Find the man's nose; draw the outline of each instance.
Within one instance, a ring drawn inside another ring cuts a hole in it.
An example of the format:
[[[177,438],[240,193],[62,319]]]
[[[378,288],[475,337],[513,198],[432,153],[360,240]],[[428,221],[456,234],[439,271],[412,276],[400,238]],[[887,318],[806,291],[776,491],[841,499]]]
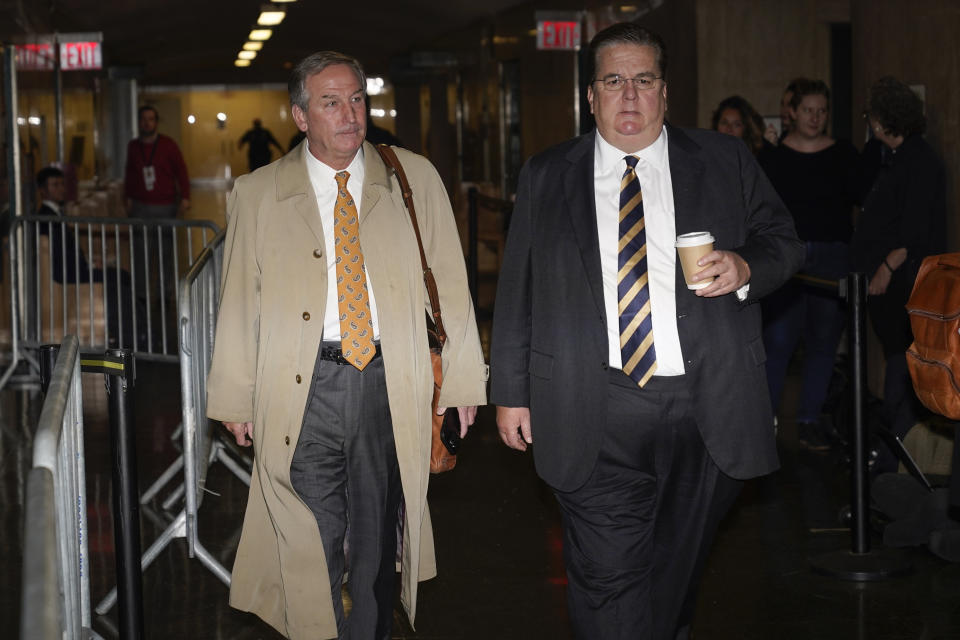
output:
[[[623,89],[624,99],[635,99],[638,95],[638,90],[635,83],[632,79],[626,79],[625,84]]]

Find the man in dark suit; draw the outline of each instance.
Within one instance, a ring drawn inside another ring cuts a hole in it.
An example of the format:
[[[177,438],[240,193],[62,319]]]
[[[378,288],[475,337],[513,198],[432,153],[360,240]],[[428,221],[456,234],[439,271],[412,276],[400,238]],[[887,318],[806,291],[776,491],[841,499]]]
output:
[[[108,330],[108,345],[112,347],[120,346],[119,335],[123,333],[123,346],[137,349],[139,345],[133,345],[133,309],[131,305],[131,280],[129,272],[112,267],[92,268],[79,245],[81,241],[75,236],[73,226],[51,221],[38,223],[39,234],[50,236],[49,249],[50,254],[39,256],[43,260],[50,260],[52,281],[61,284],[82,284],[103,283],[106,290],[106,315]],[[63,172],[58,167],[49,166],[40,170],[37,175],[37,188],[41,205],[37,212],[39,216],[64,217],[63,209],[66,190]],[[137,312],[140,318],[145,318],[145,309],[137,303]],[[145,336],[140,336],[140,344],[145,343]],[[122,297],[118,304],[118,295]]]
[[[598,129],[532,157],[522,171],[498,289],[493,326],[491,392],[501,436],[507,445],[522,451],[534,443],[537,472],[553,488],[562,512],[569,612],[577,638],[687,638],[698,577],[718,523],[739,492],[743,480],[773,471],[778,466],[771,409],[766,388],[758,299],[780,286],[800,265],[803,255],[789,214],[741,141],[712,132],[680,129],[665,124],[667,55],[660,37],[634,24],[618,24],[599,32],[590,44],[595,71],[587,93]],[[677,234],[708,230],[715,238],[714,250],[701,258],[693,289],[687,288],[673,247]]]

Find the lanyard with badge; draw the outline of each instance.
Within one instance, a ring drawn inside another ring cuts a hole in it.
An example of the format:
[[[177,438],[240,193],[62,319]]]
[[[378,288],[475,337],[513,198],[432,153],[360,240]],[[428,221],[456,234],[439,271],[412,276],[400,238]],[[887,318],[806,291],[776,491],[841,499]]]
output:
[[[159,143],[159,139],[154,141],[150,156],[149,161],[144,157],[144,145],[142,141],[140,141],[140,153],[144,163],[143,169],[143,174],[144,184],[146,191],[152,191],[154,188],[156,180],[156,175],[153,163],[157,148]]]

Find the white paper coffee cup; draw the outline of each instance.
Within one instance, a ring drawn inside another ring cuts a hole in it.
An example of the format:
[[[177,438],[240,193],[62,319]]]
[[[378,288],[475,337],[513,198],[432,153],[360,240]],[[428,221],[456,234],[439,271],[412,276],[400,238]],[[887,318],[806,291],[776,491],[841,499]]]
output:
[[[687,233],[677,236],[675,245],[677,249],[687,288],[691,290],[701,289],[708,286],[713,281],[713,277],[700,280],[694,283],[691,279],[697,273],[710,265],[699,266],[696,261],[713,250],[714,238],[710,232],[705,231]]]

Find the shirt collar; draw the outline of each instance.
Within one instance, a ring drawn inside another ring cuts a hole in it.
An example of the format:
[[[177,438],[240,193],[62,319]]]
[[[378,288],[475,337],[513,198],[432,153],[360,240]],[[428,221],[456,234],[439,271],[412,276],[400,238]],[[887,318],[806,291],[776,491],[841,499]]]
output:
[[[612,145],[603,138],[598,130],[596,134],[595,151],[595,175],[602,175],[612,172],[620,172],[625,164],[623,158],[627,155],[633,155],[639,158],[649,165],[656,169],[662,169],[666,165],[667,135],[665,124],[660,134],[654,142],[646,147],[631,154],[627,154]]]
[[[60,204],[54,201],[50,200],[43,200],[42,204],[48,207],[54,211],[59,215],[61,214],[61,208]]]
[[[308,172],[312,179],[320,185],[335,181],[335,177],[339,170],[336,170],[316,158],[309,150],[309,143],[307,143],[307,148],[306,152]],[[364,152],[362,144],[350,164],[345,170],[350,173],[350,180],[348,183],[348,189],[352,189],[356,179],[363,180],[364,166]]]

